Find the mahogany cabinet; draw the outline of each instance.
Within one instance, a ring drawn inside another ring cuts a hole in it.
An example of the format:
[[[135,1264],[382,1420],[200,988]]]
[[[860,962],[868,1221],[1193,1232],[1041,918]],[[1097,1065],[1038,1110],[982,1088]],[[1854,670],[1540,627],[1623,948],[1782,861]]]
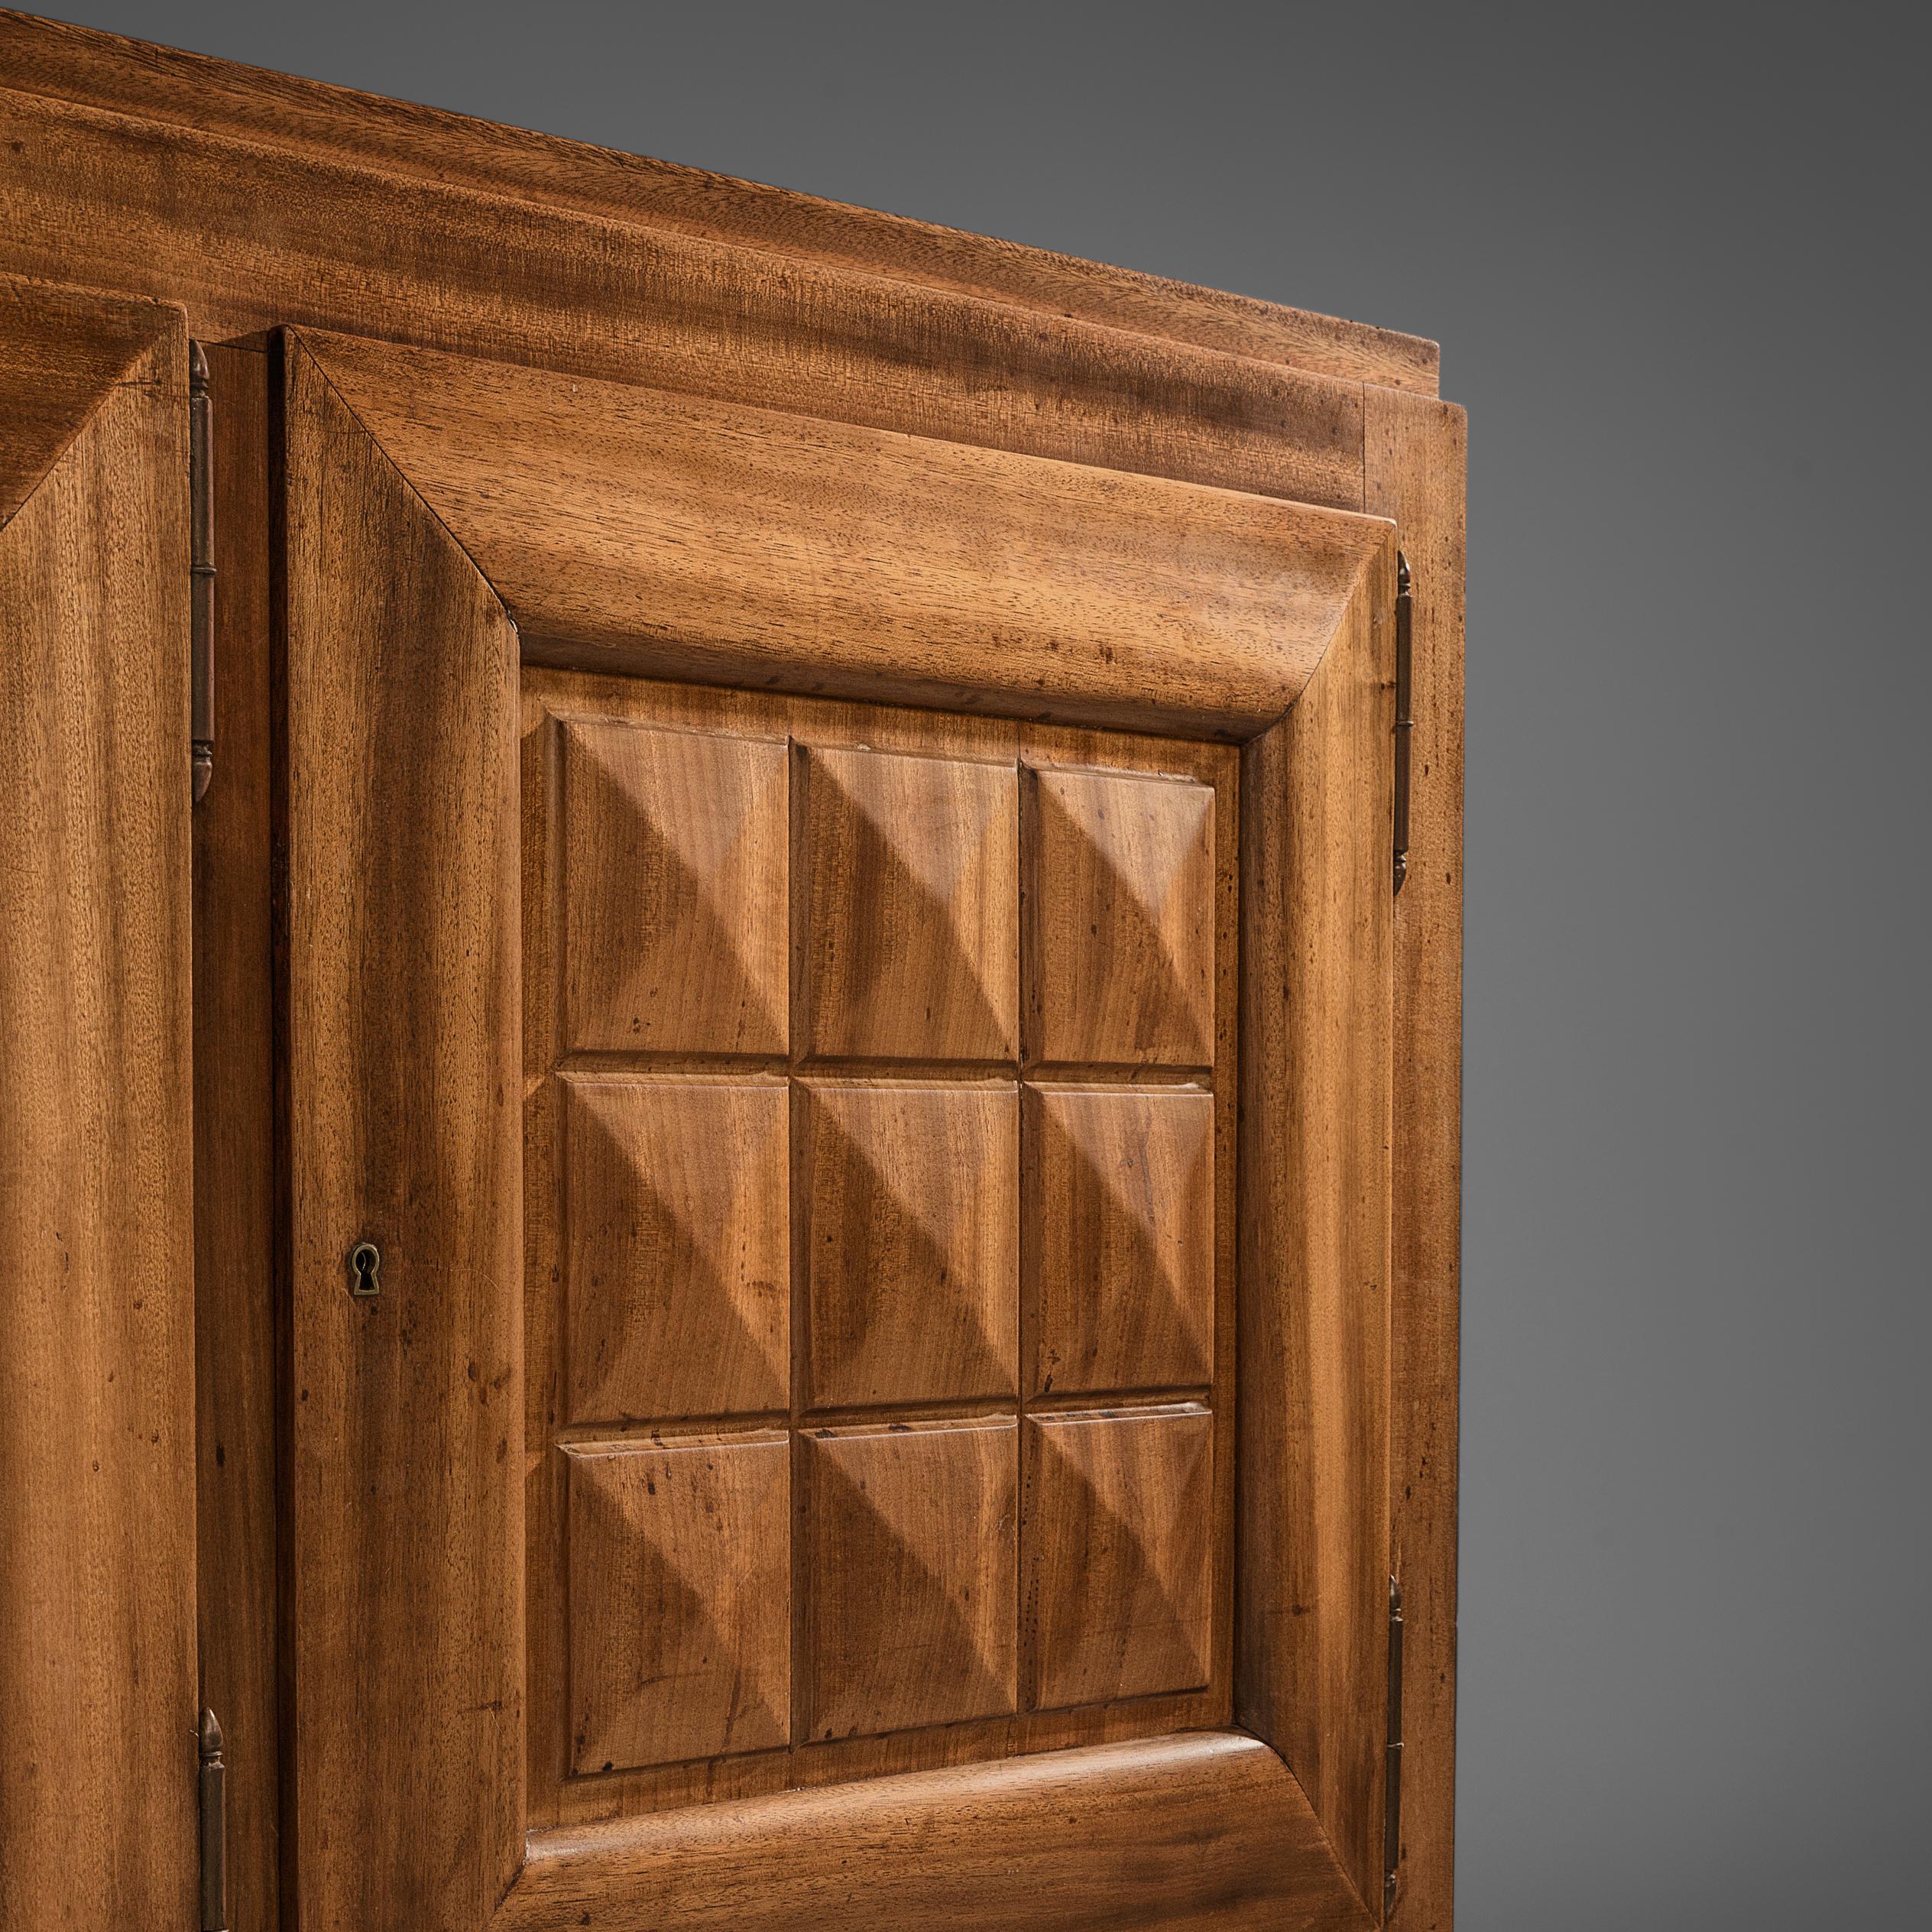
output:
[[[1452,1836],[1463,426],[1417,340],[6,14],[0,15],[0,738],[11,793],[0,977],[5,1348],[0,1359],[0,1925],[324,1932],[1448,1927]]]

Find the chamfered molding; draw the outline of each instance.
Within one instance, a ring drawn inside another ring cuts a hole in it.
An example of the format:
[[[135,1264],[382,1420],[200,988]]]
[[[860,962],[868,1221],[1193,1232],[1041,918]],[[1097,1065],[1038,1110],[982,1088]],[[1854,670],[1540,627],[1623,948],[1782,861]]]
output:
[[[1243,1309],[1240,1318],[1243,1494],[1234,1712],[1266,1749],[1243,1765],[1276,1783],[1266,1837],[1280,1868],[1212,1922],[1361,1928],[1379,1919],[1389,1529],[1388,1483],[1393,527],[1387,523],[896,437],[759,410],[728,410],[444,355],[291,331],[287,338],[290,662],[303,665],[303,716],[349,731],[372,672],[354,669],[378,633],[410,640],[414,673],[383,659],[382,700],[463,718],[494,747],[481,792],[500,813],[515,791],[501,735],[511,716],[501,612],[543,629],[633,633],[675,593],[682,625],[724,611],[734,649],[770,652],[762,683],[812,694],[849,676],[854,694],[890,702],[909,695],[891,667],[909,647],[885,608],[933,574],[917,520],[828,536],[828,494],[845,469],[903,460],[923,465],[877,496],[885,507],[919,485],[945,493],[939,514],[987,519],[983,545],[1026,539],[997,507],[1004,492],[1065,488],[1102,525],[1146,487],[1174,520],[1198,499],[1276,536],[1301,524],[1322,586],[1307,671],[1243,718]],[[787,1885],[929,1801],[939,1835],[1059,1815],[1038,1798],[1081,1753],[1060,1751],[938,1773],[874,1798],[874,1786],[668,1813],[606,1830],[564,1827],[524,1840],[507,1811],[464,1856],[465,1884],[504,1899],[501,1927],[562,1928],[579,1909],[579,1875],[637,1869],[666,1879],[649,1908],[709,1910],[706,1888],[727,1884],[731,1908],[796,1921]],[[436,784],[347,807],[322,775],[341,761],[297,752],[290,775],[292,839],[347,877],[365,870],[356,844],[420,825],[425,859],[442,877],[487,877],[479,852],[438,857],[475,829]],[[1213,1752],[1136,1796],[1135,1760],[1110,1756],[1083,1775],[1081,1817],[1176,1846],[1221,1767]],[[523,1640],[514,1609],[475,1619],[471,1578],[430,1569],[410,1588],[424,1602],[455,1590],[470,1635],[460,1671],[513,1682]],[[786,636],[782,597],[760,604],[754,553],[798,572],[803,597],[843,568],[842,621]],[[395,516],[416,533],[397,553],[413,576],[358,583],[372,621],[310,623]],[[340,1632],[318,1609],[296,1672],[342,1710],[387,1696],[389,1673],[315,1660]],[[303,1549],[369,1536],[357,1483],[319,1441],[313,1490],[337,1513],[296,1529]],[[721,1873],[727,1809],[747,1830],[784,1836],[795,1867],[752,1900]],[[314,1271],[329,1318],[297,1327],[306,1379],[353,1389],[357,1369],[337,1362],[336,1257],[322,1253]],[[368,1713],[328,1729],[339,1750],[297,1774],[297,1788],[358,1792],[373,1820],[382,1794],[354,1768],[351,1742],[377,1723]],[[514,1388],[518,1300],[513,1270],[478,1262],[495,1285],[462,1316],[483,1324]],[[951,703],[1016,709],[1019,685],[989,624],[975,676],[946,686]],[[465,1480],[494,1549],[517,1515],[518,1486],[481,1460]],[[1130,705],[1097,645],[1075,662],[1107,691],[1107,716],[1172,728],[1172,713]],[[755,452],[765,488],[754,511],[710,476],[734,442]],[[494,1120],[507,1083],[478,1068],[436,1089]],[[478,887],[479,958],[501,951],[504,906]],[[964,613],[1007,582],[984,560],[957,588]],[[428,1884],[425,1849],[413,1839],[375,1862]],[[664,673],[658,658],[614,664],[601,643],[549,661]],[[442,588],[407,623],[400,614],[451,571],[464,586],[460,624]],[[400,954],[374,1012],[393,1029],[397,990],[416,969]],[[838,650],[870,623],[886,640],[841,669]],[[488,1245],[496,1237],[451,1204],[450,1240]],[[699,552],[683,591],[663,575],[665,549]],[[921,1895],[893,1924],[945,1924],[940,1900]],[[690,494],[682,530],[654,522],[656,500]],[[371,1075],[325,1071],[302,1068],[329,1091],[360,1091]],[[409,1426],[435,1431],[442,1396],[426,1388]],[[1084,1924],[1069,1888],[1042,1924]],[[291,889],[303,903],[336,904],[295,868]],[[491,1749],[521,1727],[505,1696]],[[372,1061],[412,1079],[393,1039]],[[514,1125],[496,1122],[496,1159],[513,1159]],[[318,1141],[316,1173],[352,1179]],[[372,1599],[342,1629],[384,1620]],[[964,457],[976,489],[948,471]],[[741,662],[701,668],[744,678]]]
[[[710,240],[382,165],[379,155],[239,138],[184,102],[176,119],[149,119],[44,92],[9,90],[0,52],[0,269],[179,302],[197,339],[214,343],[287,325],[304,325],[428,345],[585,377],[628,382],[1347,509],[1361,508],[1364,385],[1247,356],[723,240]]]
[[[589,1905],[607,1932],[650,1932],[674,1922],[682,1932],[784,1932],[808,1925],[857,1932],[997,1927],[1003,1932],[1108,1932],[1123,1925],[1186,1926],[1208,1932],[1369,1932],[1372,1923],[1342,1875],[1299,1787],[1268,1747],[1240,1733],[1210,1730],[1049,1752],[708,1806],[540,1836],[492,1932],[565,1932]],[[634,1904],[611,1914],[611,1885],[634,1875]],[[747,1856],[772,1875],[769,1886],[747,1887],[741,1876]],[[861,1890],[851,1880],[858,1869],[873,1875]]]
[[[524,634],[527,656],[585,669],[721,682],[1065,722],[1241,740],[1266,729],[1303,690],[1391,533],[1385,520],[1237,492],[475,359],[304,330],[296,340],[491,583]]]
[[[1389,802],[1393,795],[1393,536],[1379,553],[1320,667],[1295,708],[1243,753],[1241,1237],[1237,1413],[1243,1470],[1263,1474],[1241,1486],[1236,1719],[1279,1749],[1296,1775],[1357,1894],[1380,1914],[1389,1630],[1393,901]]]
[[[1436,345],[1412,336],[623,153],[178,50],[8,10],[0,10],[0,85],[161,123],[219,132],[322,161],[342,160],[601,216],[632,226],[831,264],[878,277],[1295,368],[1314,374],[1434,394],[1440,361]]]

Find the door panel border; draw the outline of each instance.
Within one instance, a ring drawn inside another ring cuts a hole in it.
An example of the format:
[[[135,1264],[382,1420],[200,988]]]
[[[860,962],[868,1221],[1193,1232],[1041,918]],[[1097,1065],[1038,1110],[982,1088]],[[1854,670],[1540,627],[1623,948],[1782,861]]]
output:
[[[663,677],[1240,742],[1267,730],[1307,686],[1388,528],[1386,520],[1220,488],[754,407],[303,329],[296,339],[494,587],[522,633],[527,658],[560,668]]]
[[[186,1923],[195,1905],[196,1547],[188,636],[187,336],[180,308],[0,277],[0,764],[9,786],[0,900],[0,1921],[66,1927]]]
[[[394,1028],[446,941],[409,907],[430,880],[467,939],[462,970],[482,1013],[516,1011],[515,881],[497,877],[490,836],[516,852],[515,634],[488,560],[519,584],[525,621],[545,622],[546,585],[583,605],[582,581],[566,567],[585,531],[634,528],[654,487],[638,391],[556,383],[546,434],[627,458],[561,493],[517,485],[528,472],[498,455],[527,434],[530,378],[449,358],[407,358],[408,401],[380,386],[397,352],[292,331],[285,337],[288,928],[293,1136],[309,1104],[334,1107],[333,1133],[292,1143],[296,1372],[293,1769],[298,1878],[332,1898],[315,1924],[352,1908],[313,1860],[342,1831],[329,1807],[363,1780],[355,1911],[407,1906],[470,1932],[483,1899],[502,1898],[504,1926],[562,1926],[540,1903],[602,1843],[617,1859],[643,1824],[559,1849],[487,1806],[423,1799],[407,1820],[368,1783],[371,1765],[397,1792],[430,1788],[452,1752],[504,1766],[521,1746],[521,1470],[507,1457],[491,1483],[446,1471],[477,1531],[511,1545],[482,1566],[434,1541],[375,1561],[367,1457],[489,1433],[478,1404],[520,1415],[520,1289],[509,1255],[514,1208],[480,1220],[449,1185],[449,1149],[381,1143],[385,1093],[398,1095]],[[1243,1723],[1279,1755],[1316,1830],[1242,1904],[1342,1901],[1311,1924],[1379,1920],[1389,1525],[1393,526],[1379,520],[1215,492],[1214,511],[1272,561],[1302,626],[1271,697],[1246,701],[1243,760],[1243,1089],[1236,1707]],[[432,1617],[438,1684],[488,1693],[462,1708],[489,1736],[397,1735],[394,1664],[358,1644],[397,1616]],[[1004,608],[999,581],[983,572],[962,590],[965,663],[948,665],[946,693],[990,712],[1026,715],[1039,701],[1025,652],[991,648]],[[514,1170],[517,1128],[502,1069],[448,1058],[436,1046],[434,1081],[475,1175]],[[398,1243],[417,1240],[427,1300],[413,1314],[407,1266],[391,1269],[393,1337],[342,1293],[337,1247],[381,1224],[386,1201]],[[732,528],[728,491],[705,500],[725,564],[689,593],[753,637],[761,606],[731,560],[770,540],[767,523]],[[890,532],[848,546],[844,598],[861,628],[896,594]],[[790,1833],[846,1830],[880,1800],[864,1785],[772,1799]],[[974,1813],[1036,1768],[1017,1760],[913,1778]],[[918,454],[962,516],[989,472],[983,451],[929,442]],[[987,530],[1003,530],[999,491],[1094,488],[1065,466],[1009,456],[994,468]],[[823,656],[780,630],[760,681],[777,689],[822,690]],[[465,1383],[407,1351],[440,1325],[476,1341]],[[651,1842],[708,1843],[718,1814],[699,1807],[651,1820]],[[869,697],[906,695],[888,649],[842,670]],[[603,637],[650,590],[636,567],[607,575]],[[543,660],[614,669],[603,638],[547,643]],[[1084,658],[1110,718],[1122,703],[1104,640]],[[1075,1807],[1112,1804],[1101,1759],[1068,1785]],[[1186,485],[1151,482],[1152,520],[1199,508]],[[1202,675],[1253,674],[1238,626]],[[908,1924],[884,1895],[848,1907],[851,1927]],[[426,430],[443,383],[458,391],[460,438]],[[1171,731],[1204,715],[1156,701],[1136,721]],[[741,1908],[756,1911],[756,1874],[731,1875]],[[426,771],[468,745],[470,761],[435,783]],[[361,1755],[357,1740],[384,1734],[392,1759]],[[1070,1892],[1058,1923],[1091,1922]],[[1055,702],[1090,718],[1071,682]],[[1179,1776],[1167,1781],[1176,1806],[1196,1801]],[[329,940],[310,954],[305,920]]]

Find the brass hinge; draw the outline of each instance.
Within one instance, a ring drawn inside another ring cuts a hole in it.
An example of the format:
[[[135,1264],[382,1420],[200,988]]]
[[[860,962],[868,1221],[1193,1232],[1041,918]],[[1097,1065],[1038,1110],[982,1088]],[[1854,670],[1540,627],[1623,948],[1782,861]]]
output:
[[[1411,569],[1405,553],[1397,552],[1397,590],[1396,601],[1396,694],[1393,849],[1393,891],[1399,894],[1406,878],[1408,855],[1412,756],[1414,720],[1412,714],[1412,600]]]
[[[1401,1783],[1402,1756],[1402,1674],[1403,1624],[1402,1590],[1398,1580],[1390,1577],[1389,1594],[1384,1862],[1385,1869],[1384,1918],[1394,1908],[1401,1849]]]
[[[222,1756],[223,1739],[220,1727],[212,1710],[203,1708],[199,1734],[199,1764],[200,1932],[228,1932],[225,1866],[225,1766]]]
[[[190,749],[193,801],[199,804],[212,780],[215,735],[214,712],[215,578],[209,371],[206,352],[199,342],[190,342],[189,385],[191,608],[190,640]]]

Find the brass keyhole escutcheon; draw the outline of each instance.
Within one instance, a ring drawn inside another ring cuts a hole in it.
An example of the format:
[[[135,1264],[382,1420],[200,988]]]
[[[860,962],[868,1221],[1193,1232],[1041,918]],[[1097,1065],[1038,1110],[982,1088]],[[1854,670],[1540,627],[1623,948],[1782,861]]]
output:
[[[350,1276],[349,1291],[352,1297],[360,1299],[374,1298],[381,1294],[380,1270],[381,1262],[380,1250],[373,1243],[365,1240],[357,1243],[347,1256]]]

